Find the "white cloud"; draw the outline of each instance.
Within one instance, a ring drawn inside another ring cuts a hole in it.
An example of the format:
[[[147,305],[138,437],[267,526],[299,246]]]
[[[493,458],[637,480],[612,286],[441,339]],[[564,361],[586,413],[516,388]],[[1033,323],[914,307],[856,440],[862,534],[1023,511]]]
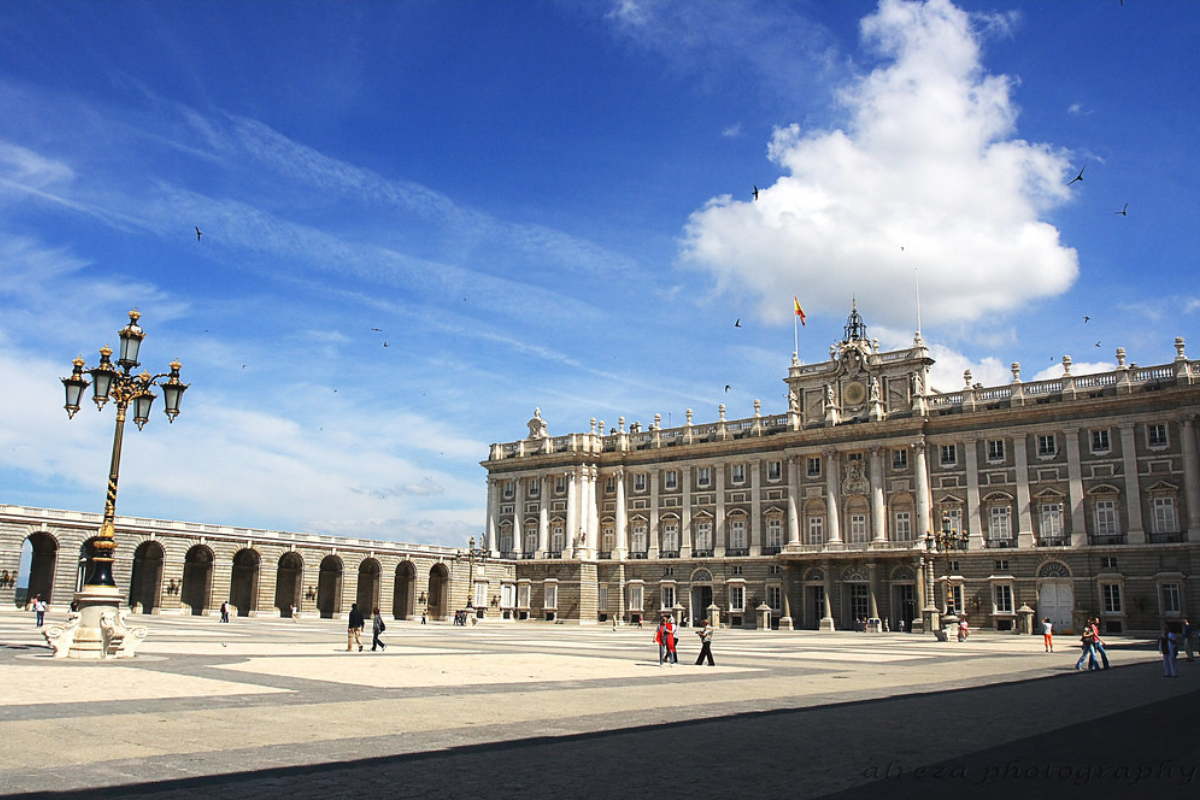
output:
[[[727,126],[724,130],[723,128],[721,135],[726,138],[738,138],[742,136],[742,127],[741,122]]]
[[[877,311],[880,323],[896,325],[913,317],[914,297],[914,271],[919,268],[923,317],[930,324],[972,320],[1067,290],[1078,272],[1076,252],[1060,244],[1058,231],[1038,215],[1070,198],[1063,177],[1069,166],[1060,151],[1016,138],[1011,79],[983,72],[978,35],[969,16],[944,0],[925,3],[883,0],[877,12],[862,21],[863,38],[886,62],[839,92],[849,118],[844,128],[803,132],[797,124],[776,130],[768,154],[787,173],[750,203],[719,196],[694,213],[685,228],[681,263],[711,273],[718,292],[748,295],[764,319],[780,321],[789,313],[786,298],[799,292],[810,314],[827,307],[842,310],[852,293]]]

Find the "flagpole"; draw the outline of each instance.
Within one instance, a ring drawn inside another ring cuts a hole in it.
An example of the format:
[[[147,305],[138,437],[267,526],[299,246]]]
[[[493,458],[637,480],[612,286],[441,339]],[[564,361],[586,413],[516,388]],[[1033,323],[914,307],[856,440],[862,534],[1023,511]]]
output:
[[[798,358],[798,315],[793,314],[794,325],[795,345],[794,355]]]

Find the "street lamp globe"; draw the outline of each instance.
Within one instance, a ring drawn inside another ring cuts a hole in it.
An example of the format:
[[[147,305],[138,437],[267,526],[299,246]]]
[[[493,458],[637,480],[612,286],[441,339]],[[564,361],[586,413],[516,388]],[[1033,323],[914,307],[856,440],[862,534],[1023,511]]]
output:
[[[140,345],[145,336],[144,332],[137,324],[140,314],[136,308],[129,312],[130,323],[119,332],[120,342],[120,356],[117,363],[128,371],[139,365],[138,356]]]
[[[60,379],[64,385],[66,402],[64,407],[71,419],[78,411],[82,393],[90,383],[82,375],[82,369],[85,362],[82,356],[78,356],[73,362],[74,369],[71,376]]]

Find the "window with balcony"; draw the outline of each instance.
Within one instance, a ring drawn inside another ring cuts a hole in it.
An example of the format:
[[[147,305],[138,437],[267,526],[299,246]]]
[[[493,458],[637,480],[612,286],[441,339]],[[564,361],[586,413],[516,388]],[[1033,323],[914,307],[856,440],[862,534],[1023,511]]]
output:
[[[601,554],[610,554],[615,546],[615,528],[611,526],[603,526],[601,533]]]
[[[1042,540],[1059,540],[1063,535],[1063,508],[1061,503],[1056,502],[1052,503],[1043,503],[1040,508],[1041,523],[1039,533]]]
[[[864,543],[868,541],[867,524],[867,519],[866,514],[856,513],[850,515],[849,521],[850,523],[850,534],[849,541],[852,543]]]
[[[661,550],[665,552],[678,554],[680,548],[678,523],[673,521],[668,522],[664,522],[662,528],[662,543]]]
[[[1152,522],[1154,533],[1172,533],[1178,530],[1175,508],[1175,501],[1173,497],[1153,497],[1152,502],[1153,515]]]
[[[1095,505],[1095,527],[1097,536],[1114,536],[1118,534],[1116,504],[1116,500],[1096,500]]]
[[[647,551],[647,528],[645,524],[637,523],[631,529],[631,553],[645,554]]]
[[[1012,539],[1011,524],[1011,509],[1005,504],[1004,506],[992,506],[989,510],[989,539],[996,541],[1007,541]]]
[[[503,494],[505,499],[511,499],[514,497],[515,489],[514,481],[509,480],[504,482]]]
[[[894,515],[894,520],[893,541],[912,541],[911,511],[906,510],[901,511],[896,511]]]
[[[538,529],[534,526],[526,527],[524,545],[524,553],[531,554],[537,550],[538,544]]]
[[[551,544],[551,550],[557,553],[561,553],[565,545],[565,531],[563,525],[557,525],[552,527]]]
[[[812,516],[808,518],[807,539],[807,544],[812,545],[821,545],[825,543],[824,520],[824,516]]]
[[[711,552],[713,548],[712,523],[706,520],[696,521],[695,530],[695,550],[702,552]]]
[[[782,536],[782,518],[778,516],[767,517],[766,526],[766,547],[771,548],[775,548],[774,553],[783,547]]]
[[[732,519],[729,524],[729,547],[733,550],[747,550],[746,531],[746,523],[744,519]]]

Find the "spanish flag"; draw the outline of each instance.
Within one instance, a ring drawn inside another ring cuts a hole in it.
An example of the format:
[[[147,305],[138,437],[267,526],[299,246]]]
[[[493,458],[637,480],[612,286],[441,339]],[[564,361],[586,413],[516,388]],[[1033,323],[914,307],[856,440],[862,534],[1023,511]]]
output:
[[[798,297],[794,297],[794,307],[795,313],[799,318],[802,326],[806,326],[806,316],[799,302]]]

